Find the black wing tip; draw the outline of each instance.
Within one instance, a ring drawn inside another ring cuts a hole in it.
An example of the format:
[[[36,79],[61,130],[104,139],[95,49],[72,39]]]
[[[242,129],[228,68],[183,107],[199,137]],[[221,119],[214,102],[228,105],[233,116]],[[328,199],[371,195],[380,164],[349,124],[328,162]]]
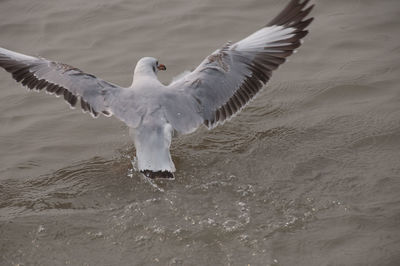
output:
[[[83,112],[89,112],[96,119],[101,113],[108,117],[112,115],[112,113],[106,110],[98,111],[93,108],[89,103],[82,99],[82,97],[74,94],[70,91],[61,85],[53,83],[44,79],[39,79],[31,68],[35,66],[35,63],[28,64],[24,62],[20,62],[13,59],[2,53],[0,53],[0,67],[4,68],[8,72],[12,75],[13,79],[22,84],[22,85],[30,90],[40,91],[44,89],[48,94],[57,95],[55,96],[59,97],[63,96],[64,100],[69,104],[71,108],[74,108],[80,99],[81,105]],[[64,71],[68,71],[73,70],[82,73],[82,71],[78,69],[68,65],[60,63],[53,62],[64,69]]]
[[[303,22],[310,20],[303,20],[309,15],[313,8],[314,8],[315,4],[308,6],[310,0],[303,0],[305,1],[297,0],[291,0],[286,6],[276,17],[269,22],[266,26],[282,26],[293,27],[302,30],[310,24],[312,20],[307,23],[309,24]]]

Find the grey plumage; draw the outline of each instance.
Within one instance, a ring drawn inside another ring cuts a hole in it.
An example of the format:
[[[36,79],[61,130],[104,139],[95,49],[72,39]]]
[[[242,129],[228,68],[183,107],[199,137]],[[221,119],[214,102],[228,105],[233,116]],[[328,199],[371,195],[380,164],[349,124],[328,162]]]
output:
[[[132,87],[126,88],[107,82],[68,65],[26,55],[0,48],[0,66],[12,74],[13,78],[31,90],[45,90],[49,93],[61,96],[74,108],[80,100],[81,109],[96,117],[101,113],[107,116],[113,115],[128,125],[135,144],[139,169],[151,177],[148,173],[175,172],[169,151],[173,130],[184,134],[191,133],[202,124],[212,128],[225,122],[245,107],[259,92],[269,80],[272,74],[301,44],[301,40],[309,33],[306,29],[313,19],[307,18],[313,6],[308,6],[308,1],[292,0],[281,13],[265,26],[256,32],[236,43],[228,43],[208,56],[195,70],[172,82],[166,87],[157,80],[157,68],[162,69],[155,58],[147,57],[141,59],[136,65]]]

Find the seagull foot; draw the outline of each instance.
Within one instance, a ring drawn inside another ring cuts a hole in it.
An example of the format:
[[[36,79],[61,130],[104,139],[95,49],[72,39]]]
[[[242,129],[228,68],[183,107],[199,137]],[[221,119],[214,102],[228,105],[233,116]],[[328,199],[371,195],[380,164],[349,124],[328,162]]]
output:
[[[147,177],[151,179],[171,179],[171,180],[175,179],[174,175],[172,172],[166,171],[158,171],[144,170],[139,171],[144,174]]]

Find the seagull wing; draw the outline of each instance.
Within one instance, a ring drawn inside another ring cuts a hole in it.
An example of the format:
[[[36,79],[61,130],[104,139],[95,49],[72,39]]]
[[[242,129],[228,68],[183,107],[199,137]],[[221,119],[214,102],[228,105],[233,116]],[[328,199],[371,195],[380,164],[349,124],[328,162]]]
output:
[[[168,87],[164,103],[167,119],[175,129],[183,133],[193,132],[202,122],[209,128],[212,128],[224,122],[238,112],[252,100],[269,80],[273,71],[285,62],[286,57],[290,56],[301,44],[301,39],[309,33],[306,29],[313,19],[307,17],[314,5],[307,6],[309,0],[292,0],[281,13],[265,26],[251,35],[236,43],[229,43],[214,52],[204,60],[194,71],[171,83]]]
[[[77,68],[65,64],[52,61],[42,58],[38,58],[11,51],[0,47],[0,67],[11,73],[14,79],[31,90],[44,90],[49,93],[58,96],[63,96],[65,100],[69,103],[71,107],[75,107],[80,100],[81,109],[85,112],[90,112],[95,118],[101,113],[107,116],[111,116],[113,114],[111,106],[112,102],[116,95],[120,93],[122,89],[118,86],[97,78],[93,75],[85,73]]]

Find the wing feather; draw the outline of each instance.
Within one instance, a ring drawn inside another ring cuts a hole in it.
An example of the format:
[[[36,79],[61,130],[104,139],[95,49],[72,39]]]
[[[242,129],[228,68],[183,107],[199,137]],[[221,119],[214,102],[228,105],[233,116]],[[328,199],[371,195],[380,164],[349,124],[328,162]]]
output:
[[[167,118],[176,130],[183,132],[188,128],[194,128],[199,120],[198,116],[202,118],[203,122],[207,127],[212,128],[224,122],[236,114],[252,100],[269,80],[273,72],[301,45],[301,40],[309,33],[306,29],[314,18],[307,18],[314,5],[308,6],[309,0],[291,0],[285,8],[272,20],[264,27],[240,41],[233,44],[229,43],[217,50],[209,56],[192,72],[173,82],[168,86],[170,90],[180,94],[185,94],[181,100],[195,98],[198,106],[192,109],[198,112],[185,115],[189,119],[185,122],[192,125],[184,128],[178,125],[186,124],[176,118],[176,106],[166,105],[166,112]]]
[[[0,47],[0,66],[10,73],[15,80],[30,89],[39,91],[44,90],[50,94],[54,94],[58,97],[62,97],[71,107],[75,107],[80,100],[82,111],[89,112],[93,117],[97,117],[101,113],[109,117],[112,113],[109,103],[112,96],[120,92],[121,88],[118,86],[97,78],[93,75],[84,72],[77,68],[61,63],[50,61],[46,59],[29,56],[15,52]]]

